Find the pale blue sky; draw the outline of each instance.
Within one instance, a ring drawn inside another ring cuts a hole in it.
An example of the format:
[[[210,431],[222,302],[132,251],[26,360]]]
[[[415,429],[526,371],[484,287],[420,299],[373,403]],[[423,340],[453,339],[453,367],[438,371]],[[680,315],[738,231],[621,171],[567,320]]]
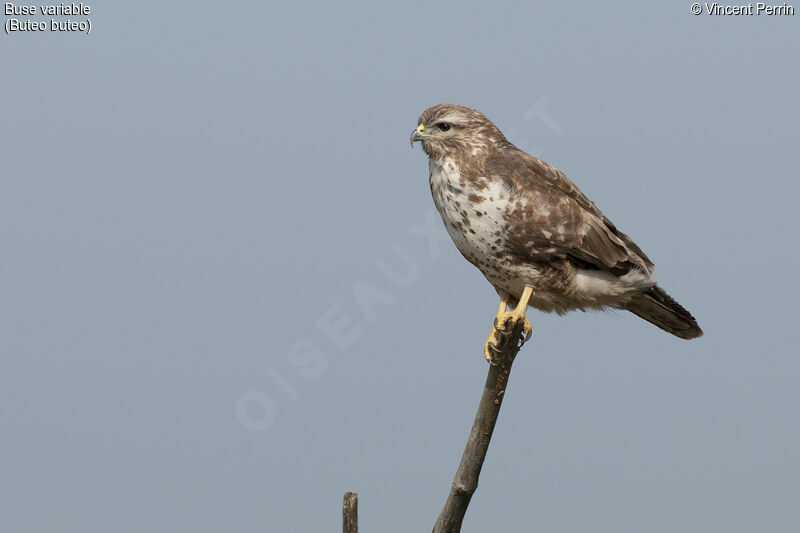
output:
[[[0,34],[2,116],[0,194],[0,531],[290,532],[338,531],[342,493],[359,491],[362,530],[386,533],[429,530],[442,506],[466,438],[487,368],[481,352],[497,304],[494,290],[448,241],[428,241],[426,216],[432,210],[424,153],[407,145],[420,111],[439,101],[480,108],[517,142],[565,171],[655,262],[660,283],[695,314],[707,335],[698,341],[682,342],[629,314],[530,315],[536,333],[518,357],[498,427],[463,531],[622,532],[789,532],[797,529],[800,494],[800,362],[797,355],[797,232],[800,17],[693,16],[688,2],[531,4],[474,3],[328,4],[174,2],[92,3],[92,34]],[[365,311],[356,296],[367,291],[381,301]]]

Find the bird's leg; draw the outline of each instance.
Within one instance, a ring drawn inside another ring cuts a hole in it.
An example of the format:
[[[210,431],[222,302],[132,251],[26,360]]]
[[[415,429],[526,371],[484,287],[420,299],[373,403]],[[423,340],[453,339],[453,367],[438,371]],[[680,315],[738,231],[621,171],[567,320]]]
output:
[[[497,328],[499,324],[504,323],[500,320],[506,313],[508,305],[507,301],[508,295],[502,294],[501,298],[496,316],[494,319],[493,328],[484,345],[484,355],[487,361],[491,364],[497,364],[493,361],[494,355],[498,350],[498,341],[499,343]]]
[[[520,346],[530,339],[532,332],[532,325],[525,315],[533,290],[530,286],[526,285],[515,309],[510,312],[506,311],[507,305],[506,296],[502,297],[500,303],[492,331],[488,337],[484,346],[484,353],[485,357],[490,364],[497,364],[496,357],[502,350],[503,346],[510,341],[510,334],[518,322],[523,321],[521,338],[512,340],[518,342]]]

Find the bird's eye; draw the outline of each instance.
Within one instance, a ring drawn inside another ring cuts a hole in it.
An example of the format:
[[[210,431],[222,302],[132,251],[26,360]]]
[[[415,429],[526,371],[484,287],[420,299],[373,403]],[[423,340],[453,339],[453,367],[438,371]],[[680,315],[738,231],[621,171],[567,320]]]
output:
[[[439,129],[442,131],[449,131],[451,128],[451,124],[444,122],[437,124],[438,129]]]

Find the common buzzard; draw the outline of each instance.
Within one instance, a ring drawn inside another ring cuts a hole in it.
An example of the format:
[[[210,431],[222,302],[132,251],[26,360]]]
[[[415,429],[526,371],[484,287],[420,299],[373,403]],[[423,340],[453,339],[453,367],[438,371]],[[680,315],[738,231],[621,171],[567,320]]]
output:
[[[419,140],[429,159],[429,182],[434,201],[449,234],[462,255],[480,270],[495,288],[501,299],[495,326],[484,347],[485,356],[491,362],[505,324],[509,319],[524,320],[526,338],[530,336],[531,327],[525,316],[527,306],[560,314],[573,310],[615,308],[628,310],[675,336],[686,339],[698,337],[703,333],[693,316],[658,286],[652,275],[654,264],[631,238],[622,232],[558,169],[514,146],[490,120],[477,110],[459,105],[441,104],[424,110],[410,138],[411,144]],[[508,305],[516,309],[506,313]]]

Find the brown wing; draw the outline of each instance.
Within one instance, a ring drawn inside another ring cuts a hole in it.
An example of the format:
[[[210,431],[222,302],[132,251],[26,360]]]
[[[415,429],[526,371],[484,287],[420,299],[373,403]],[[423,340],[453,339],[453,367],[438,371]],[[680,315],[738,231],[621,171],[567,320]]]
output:
[[[506,237],[511,252],[519,259],[538,261],[556,258],[568,259],[580,266],[609,271],[620,276],[635,268],[651,274],[654,265],[630,237],[619,231],[609,219],[561,172],[547,163],[515,148],[507,148],[486,159],[483,174],[490,179],[499,179],[506,185],[515,206],[508,214],[509,224]]]

